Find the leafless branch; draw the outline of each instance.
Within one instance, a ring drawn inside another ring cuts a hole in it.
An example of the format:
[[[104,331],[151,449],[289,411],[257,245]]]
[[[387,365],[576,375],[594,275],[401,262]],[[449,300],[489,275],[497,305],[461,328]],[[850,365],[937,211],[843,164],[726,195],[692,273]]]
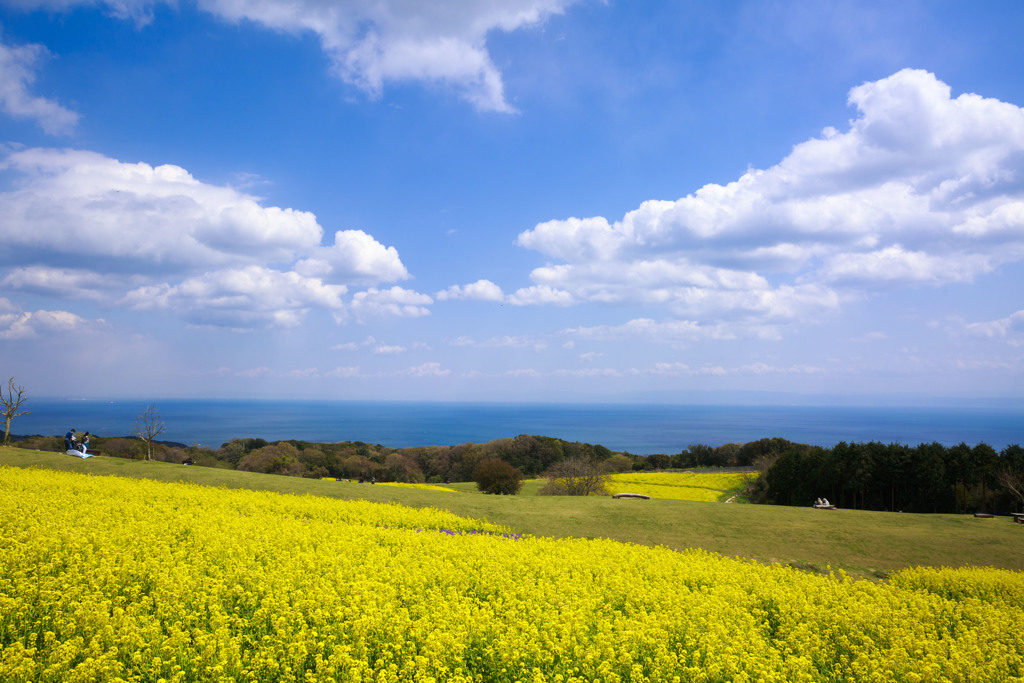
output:
[[[133,430],[136,436],[146,444],[147,452],[146,460],[151,460],[153,450],[152,443],[155,438],[164,432],[165,426],[156,409],[154,404],[150,404],[138,417]]]
[[[0,385],[0,402],[3,406],[3,412],[5,420],[5,430],[2,445],[6,446],[10,446],[10,429],[11,421],[16,417],[27,414],[31,411],[24,411],[18,412],[18,408],[27,399],[24,394],[25,390],[23,386],[15,386],[15,379],[12,375],[8,382],[7,389],[5,395],[2,385]]]
[[[998,472],[997,478],[1000,485],[1007,489],[1024,503],[1024,474],[1019,470],[1006,466]]]

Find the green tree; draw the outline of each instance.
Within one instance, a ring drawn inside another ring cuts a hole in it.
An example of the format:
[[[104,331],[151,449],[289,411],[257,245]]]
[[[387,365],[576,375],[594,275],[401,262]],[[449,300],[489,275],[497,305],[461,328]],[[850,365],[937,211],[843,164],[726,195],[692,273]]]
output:
[[[473,476],[479,490],[486,494],[515,495],[519,493],[522,485],[523,476],[521,472],[506,461],[498,458],[487,458],[478,462],[474,469]]]
[[[814,501],[817,495],[812,492],[817,488],[813,482],[808,481],[804,453],[797,449],[789,449],[778,456],[763,476],[764,482],[763,486],[764,497],[769,503],[785,505],[809,505]]]
[[[1019,503],[1024,504],[1024,450],[1018,445],[1007,446],[1000,454],[997,466],[997,483],[1013,496],[1015,504]]]
[[[947,449],[938,442],[921,443],[910,452],[910,459],[907,469],[907,477],[903,483],[902,497],[906,500],[905,507],[897,507],[893,509],[915,512],[953,512],[955,500],[951,474],[947,472]]]
[[[604,470],[611,473],[628,472],[632,470],[635,460],[627,455],[620,453],[615,453],[601,464]]]
[[[999,487],[997,479],[997,470],[998,454],[988,443],[980,442],[972,448],[971,461],[973,466],[977,473],[976,484],[980,486],[980,510],[985,511],[991,511],[990,491]]]
[[[18,408],[26,399],[23,386],[15,386],[15,379],[12,375],[9,380],[6,393],[0,385],[0,402],[3,406],[3,412],[5,420],[5,428],[2,446],[10,446],[10,429],[13,418],[29,413],[31,411],[24,411],[18,412]]]
[[[464,443],[452,447],[450,454],[452,462],[451,466],[450,475],[451,480],[464,482],[473,481],[472,474],[477,463],[484,458],[483,453],[482,446],[471,443]]]
[[[527,476],[535,476],[544,471],[560,457],[561,453],[552,448],[550,444],[538,438],[522,433],[513,439],[504,439],[492,442],[496,447],[491,451],[492,457],[500,458],[507,461]]]
[[[384,468],[386,480],[407,483],[422,482],[424,478],[423,474],[414,459],[406,457],[397,453],[389,453],[384,460]]]
[[[890,443],[882,453],[877,465],[876,477],[880,488],[879,494],[885,509],[893,511],[902,509],[905,505],[904,500],[905,488],[904,484],[907,479],[907,471],[910,460],[910,448],[898,443]]]
[[[738,443],[727,443],[715,448],[713,452],[713,466],[720,467],[735,467],[739,465],[739,460],[742,444]]]
[[[673,461],[672,457],[665,454],[651,454],[646,457],[646,469],[657,470],[661,470],[669,468],[672,466]]]
[[[759,440],[742,444],[736,456],[736,466],[756,466],[759,461],[774,460],[778,455],[796,444],[782,438],[776,437],[774,438],[763,438]]]
[[[355,479],[367,479],[374,475],[376,465],[366,457],[357,454],[353,453],[344,459],[341,464],[341,471],[343,477]]]
[[[300,451],[291,443],[285,441],[274,443],[249,452],[237,465],[238,470],[290,476],[305,476],[309,470],[300,460]]]
[[[877,453],[879,444],[875,442],[849,444],[847,459],[847,465],[845,485],[846,490],[852,494],[853,500],[853,507],[859,509],[866,509],[866,495],[872,482],[874,473]]]
[[[966,513],[972,501],[970,492],[978,477],[978,473],[974,470],[973,459],[973,449],[964,442],[961,442],[947,451],[946,464],[947,476],[951,476],[954,489],[956,504],[956,511]]]
[[[714,450],[711,446],[704,444],[691,444],[687,448],[689,464],[690,467],[711,467],[714,463]]]

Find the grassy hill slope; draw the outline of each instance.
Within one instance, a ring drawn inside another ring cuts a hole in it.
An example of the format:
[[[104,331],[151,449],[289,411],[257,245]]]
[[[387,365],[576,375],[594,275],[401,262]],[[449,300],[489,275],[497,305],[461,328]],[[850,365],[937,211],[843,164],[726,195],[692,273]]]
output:
[[[771,563],[787,564],[814,571],[824,571],[827,566],[858,576],[877,577],[907,566],[984,566],[1024,570],[1024,525],[1012,524],[1009,518],[982,519],[957,515],[919,515],[846,510],[830,511],[774,506],[738,505],[667,500],[614,500],[609,497],[575,498],[525,496],[487,496],[476,493],[454,493],[343,482],[324,481],[103,457],[81,460],[66,455],[13,448],[0,448],[0,466],[39,467],[93,474],[192,482],[197,484],[394,503],[417,507],[432,507],[505,526],[517,532],[539,536],[601,538],[676,549],[694,548]]]

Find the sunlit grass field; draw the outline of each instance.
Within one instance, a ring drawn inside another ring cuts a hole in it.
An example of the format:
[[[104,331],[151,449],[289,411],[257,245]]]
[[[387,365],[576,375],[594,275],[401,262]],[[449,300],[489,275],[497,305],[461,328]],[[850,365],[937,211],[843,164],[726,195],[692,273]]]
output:
[[[827,572],[827,567],[842,569],[852,576],[879,578],[909,566],[954,566],[976,565],[1019,570],[1024,569],[1024,525],[1014,525],[1008,518],[978,519],[968,515],[918,515],[849,510],[827,511],[779,506],[740,505],[660,499],[565,498],[536,495],[544,481],[525,481],[522,496],[491,496],[478,493],[474,484],[451,484],[459,493],[402,487],[315,480],[247,472],[101,457],[85,460],[54,453],[0,447],[0,465],[36,467],[166,481],[190,481],[207,486],[263,490],[347,500],[353,499],[444,509],[461,516],[485,520],[521,533],[558,538],[604,538],[654,547],[659,546],[678,550],[698,548],[725,555],[799,567],[810,571]]]
[[[382,503],[6,467],[0,473],[0,681],[822,681],[1010,681],[1024,675],[1023,573],[988,569],[907,569],[883,581],[853,580],[836,573],[821,575],[693,550],[680,551],[598,539],[523,537],[503,525],[441,510]],[[423,491],[437,499],[494,499],[483,495]],[[400,489],[363,484],[364,491]],[[696,503],[705,508],[740,508]]]

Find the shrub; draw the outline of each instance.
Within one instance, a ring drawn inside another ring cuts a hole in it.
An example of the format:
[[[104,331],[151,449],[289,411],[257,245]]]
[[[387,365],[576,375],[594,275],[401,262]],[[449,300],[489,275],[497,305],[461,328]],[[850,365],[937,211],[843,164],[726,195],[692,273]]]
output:
[[[62,438],[53,436],[45,436],[35,435],[27,437],[16,443],[17,447],[33,450],[62,452],[65,450]]]
[[[101,450],[104,455],[129,459],[143,459],[145,456],[144,445],[139,440],[120,437],[113,437],[102,441],[102,443],[97,443],[97,448]]]
[[[633,470],[634,459],[620,453],[616,453],[607,459],[603,461],[602,466],[604,470],[611,473],[628,472]]]
[[[479,490],[486,494],[517,495],[521,489],[523,476],[521,472],[506,461],[494,458],[488,458],[478,462],[473,471],[473,477]]]

